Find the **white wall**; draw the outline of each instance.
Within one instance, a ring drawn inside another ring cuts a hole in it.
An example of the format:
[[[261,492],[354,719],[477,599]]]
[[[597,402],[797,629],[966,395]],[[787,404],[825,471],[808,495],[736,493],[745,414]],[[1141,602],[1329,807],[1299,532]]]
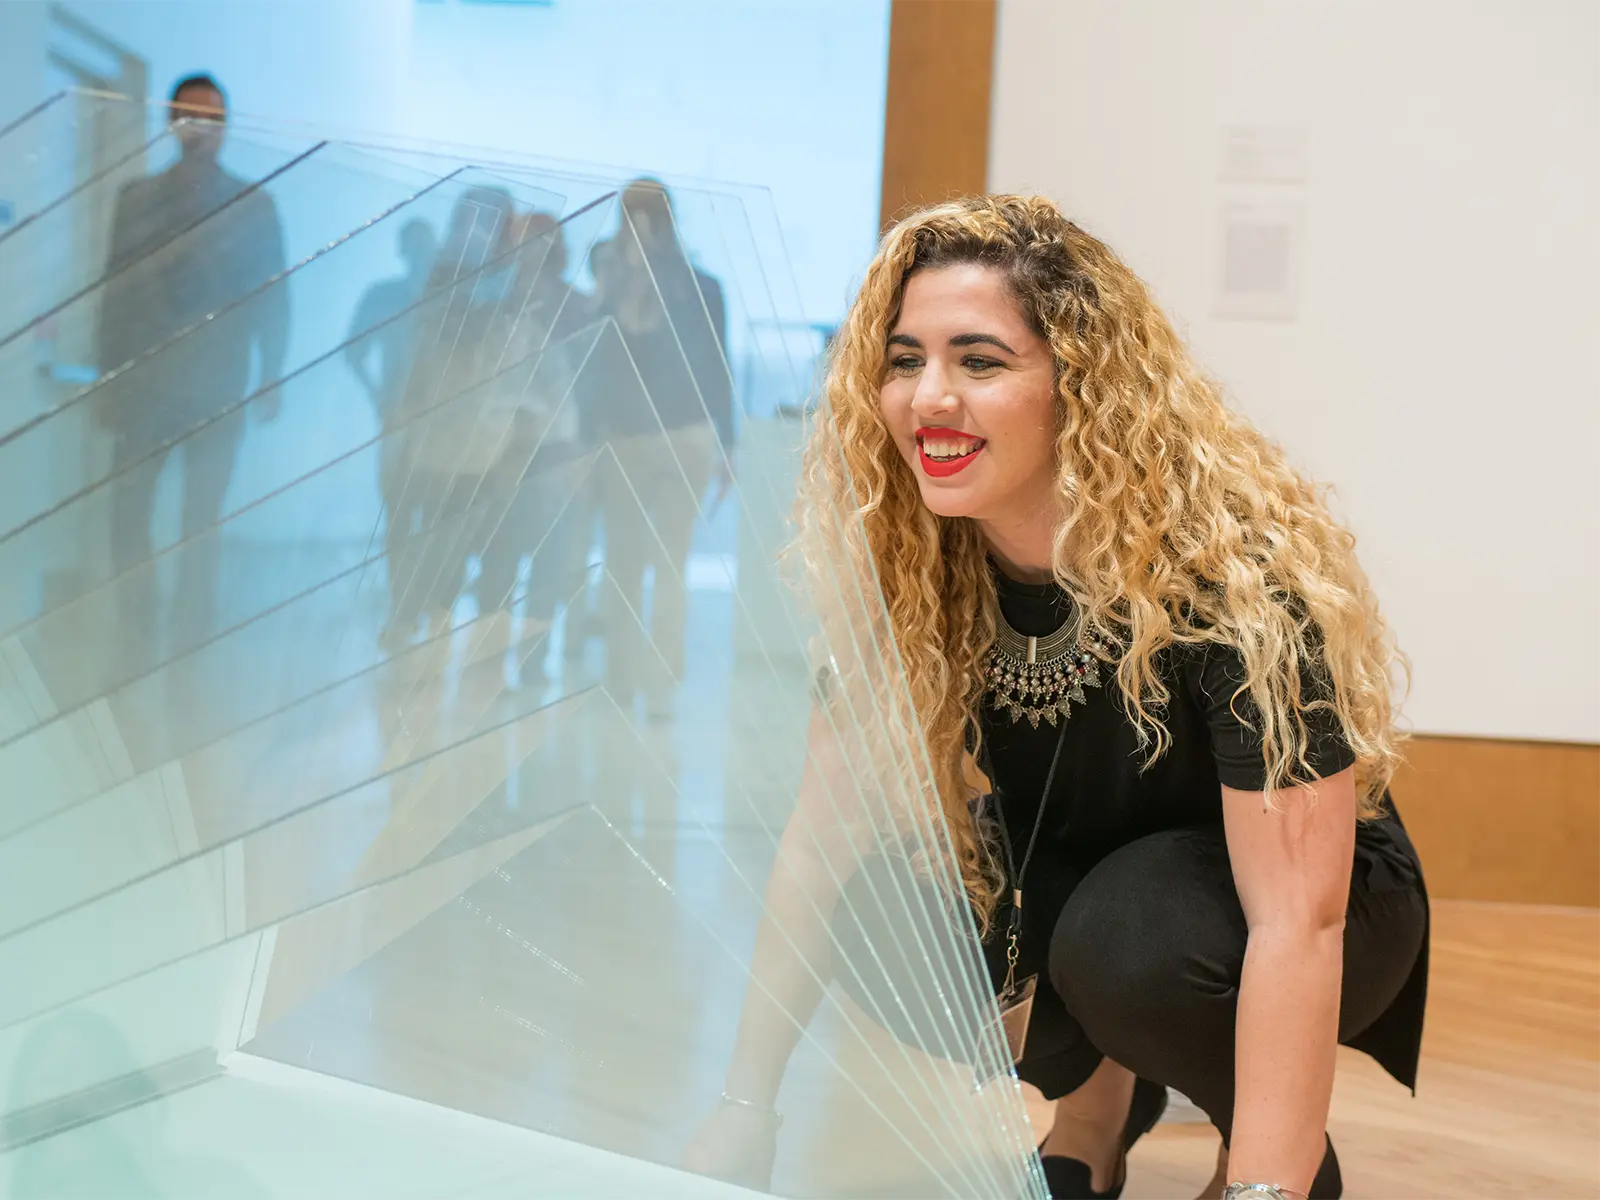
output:
[[[5,37],[0,39],[0,127],[39,101],[43,85],[45,64],[42,50],[48,16],[45,0],[15,0],[7,5]]]
[[[770,189],[790,254],[804,312],[810,320],[838,320],[877,241],[887,59],[888,5],[885,0],[559,0],[547,10],[498,5],[417,5],[402,121],[405,133],[684,175],[754,184]]]
[[[398,0],[65,0],[68,7],[148,59],[152,89],[164,93],[181,75],[205,69],[224,82],[236,113],[329,126],[759,185],[770,189],[792,258],[802,308],[810,320],[840,318],[877,233],[888,22],[888,0],[558,0],[549,7]],[[16,27],[27,2],[0,1],[0,47],[25,44]],[[0,123],[35,100],[0,76]],[[34,38],[24,58],[40,54]]]
[[[1297,464],[1337,486],[1339,503],[1416,673],[1407,713],[1419,732],[1600,741],[1596,487],[1600,485],[1600,8],[1590,3],[1183,3],[1005,0],[1000,6],[989,181],[994,190],[1049,192],[1144,275],[1239,406],[1287,446]],[[1222,320],[1215,315],[1221,256],[1220,205],[1240,190],[1219,184],[1224,129],[1243,126],[1301,128],[1308,148],[1305,186],[1247,188],[1304,201],[1303,265],[1296,318],[1276,321]]]
[[[0,8],[0,129],[5,127],[40,101],[45,87],[44,44],[48,13],[44,0],[14,0]],[[21,220],[32,207],[33,188],[32,171],[20,158],[19,136],[14,130],[0,145],[0,235],[11,221]]]
[[[151,90],[164,98],[176,79],[203,70],[221,80],[235,111],[288,120],[332,123],[344,128],[393,130],[393,115],[401,101],[402,75],[410,43],[411,0],[332,0],[322,3],[270,0],[67,0],[66,7],[149,61]]]

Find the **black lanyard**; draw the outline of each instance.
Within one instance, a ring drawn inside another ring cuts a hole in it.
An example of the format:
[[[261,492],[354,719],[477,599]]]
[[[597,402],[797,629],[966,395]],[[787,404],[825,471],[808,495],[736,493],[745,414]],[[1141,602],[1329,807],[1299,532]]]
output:
[[[1016,964],[1019,956],[1018,941],[1021,928],[1024,877],[1032,858],[1043,821],[1065,739],[1067,717],[1062,714],[1060,730],[1039,802],[1036,819],[1019,869],[1016,863],[1003,812],[1003,802],[996,805],[996,816],[1005,857],[1008,879],[1012,892],[1012,911],[1010,916],[1006,954],[1008,974],[1002,991],[1008,991],[1014,986]]]

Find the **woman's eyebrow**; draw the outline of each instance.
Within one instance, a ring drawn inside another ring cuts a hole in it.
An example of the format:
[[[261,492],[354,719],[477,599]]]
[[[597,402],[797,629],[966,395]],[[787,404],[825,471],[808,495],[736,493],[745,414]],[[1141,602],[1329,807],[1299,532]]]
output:
[[[992,334],[973,332],[955,335],[950,340],[949,344],[953,347],[967,347],[977,345],[992,345],[1014,356],[1018,355],[1017,351]]]
[[[949,346],[963,348],[978,345],[992,345],[1016,357],[1018,352],[994,335],[978,332],[970,332],[952,336],[949,340]],[[896,333],[887,338],[887,345],[897,345],[918,350],[924,349],[921,341],[912,335],[904,333]]]

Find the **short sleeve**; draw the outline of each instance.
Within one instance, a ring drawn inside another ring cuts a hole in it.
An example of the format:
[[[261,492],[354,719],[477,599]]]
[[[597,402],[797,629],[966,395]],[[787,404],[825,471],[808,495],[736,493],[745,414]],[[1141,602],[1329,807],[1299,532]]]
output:
[[[1247,675],[1242,655],[1232,647],[1210,645],[1195,657],[1189,669],[1189,688],[1204,717],[1220,783],[1241,791],[1265,791],[1267,775],[1258,710],[1248,691],[1240,692]],[[1306,760],[1314,777],[1327,779],[1357,762],[1335,710],[1317,707],[1302,713],[1308,736]],[[1302,673],[1301,694],[1305,703],[1333,699],[1331,681],[1309,667]]]

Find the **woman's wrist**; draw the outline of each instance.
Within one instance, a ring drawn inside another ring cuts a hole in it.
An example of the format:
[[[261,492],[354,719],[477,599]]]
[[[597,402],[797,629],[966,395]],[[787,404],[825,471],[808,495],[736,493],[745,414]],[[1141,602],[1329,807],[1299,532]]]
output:
[[[752,1064],[742,1063],[736,1059],[729,1067],[725,1077],[723,1096],[725,1101],[731,1100],[744,1103],[754,1108],[775,1112],[777,1095],[781,1082],[781,1071],[773,1072]]]
[[[725,1091],[719,1100],[723,1107],[737,1110],[767,1123],[775,1130],[783,1124],[783,1115],[769,1104],[758,1103],[735,1094]]]

